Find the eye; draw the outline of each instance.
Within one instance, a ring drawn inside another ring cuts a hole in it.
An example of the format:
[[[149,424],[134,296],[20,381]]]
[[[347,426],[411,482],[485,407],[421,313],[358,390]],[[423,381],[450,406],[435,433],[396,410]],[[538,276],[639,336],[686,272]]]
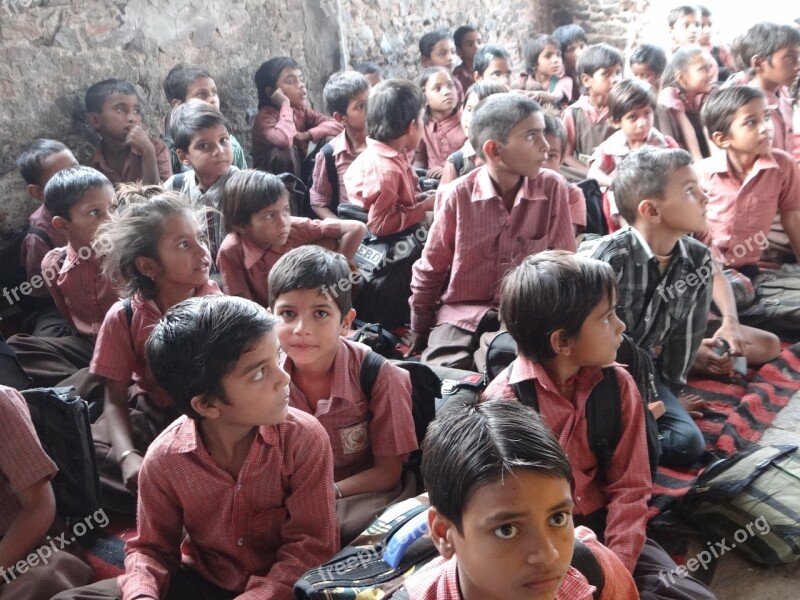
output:
[[[493,532],[495,536],[501,539],[507,540],[516,537],[519,533],[518,527],[512,524],[505,524],[496,528]]]
[[[293,319],[296,315],[294,311],[288,309],[284,309],[284,310],[278,312],[278,316],[282,318],[285,322],[286,321]]]
[[[328,317],[330,313],[326,310],[322,309],[319,309],[314,312],[315,317],[320,318],[324,318]]]
[[[559,512],[554,514],[550,518],[550,524],[556,527],[564,527],[569,524],[570,520],[571,513],[565,512]]]
[[[184,241],[179,242],[177,246],[178,248],[185,249],[189,247],[189,242],[186,240],[182,240]]]
[[[99,209],[93,209],[88,213],[89,215],[94,217],[99,215]]]
[[[259,381],[264,379],[265,375],[265,368],[263,367],[259,367],[254,373],[252,379],[254,381]]]

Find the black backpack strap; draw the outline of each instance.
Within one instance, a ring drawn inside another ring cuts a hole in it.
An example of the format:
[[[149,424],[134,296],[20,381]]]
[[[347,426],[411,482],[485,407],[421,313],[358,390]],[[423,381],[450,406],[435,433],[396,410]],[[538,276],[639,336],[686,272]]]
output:
[[[334,152],[333,146],[329,143],[326,143],[320,150],[324,157],[327,175],[332,191],[331,201],[329,206],[330,210],[336,213],[339,203],[339,185],[338,174],[336,170]]]
[[[380,369],[386,360],[383,356],[371,350],[363,359],[359,380],[361,390],[369,402],[371,399],[372,391],[377,379]]]
[[[587,432],[589,440],[589,444],[597,459],[600,472],[605,475],[621,436],[621,413],[620,390],[617,375],[614,367],[602,368],[603,378],[592,391],[586,403]]]
[[[532,408],[538,413],[539,409],[538,398],[534,380],[527,380],[512,384],[509,384],[513,390],[517,399],[523,404]],[[513,364],[513,361],[506,370],[510,381]]]
[[[48,233],[44,230],[38,227],[30,225],[28,229],[28,233],[32,234],[40,238],[47,245],[49,249],[54,249],[55,245],[52,240]]]
[[[130,329],[132,323],[133,315],[132,301],[130,297],[123,298],[123,308],[125,313],[127,324]]]
[[[589,547],[578,539],[574,538],[574,548],[571,566],[578,570],[596,590],[593,595],[593,599],[599,599],[604,591],[605,580],[602,569],[599,563]]]
[[[185,183],[186,176],[185,172],[181,172],[174,175],[171,185],[171,190],[180,192],[182,189]]]
[[[465,163],[463,151],[459,150],[453,152],[448,159],[454,166],[457,174],[460,176]]]

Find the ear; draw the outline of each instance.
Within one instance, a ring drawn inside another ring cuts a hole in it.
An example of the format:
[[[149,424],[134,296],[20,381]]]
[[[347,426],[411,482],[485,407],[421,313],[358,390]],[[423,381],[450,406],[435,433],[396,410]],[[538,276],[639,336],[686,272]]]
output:
[[[450,559],[455,553],[455,548],[452,542],[452,537],[456,531],[455,525],[450,521],[439,513],[437,509],[432,506],[428,512],[428,528],[431,539],[441,555],[446,559]]]
[[[421,64],[426,67],[430,67],[432,64],[432,62],[430,58],[425,56],[421,56]]]
[[[343,316],[341,324],[341,334],[346,336],[350,329],[350,327],[356,315],[356,310],[352,308]]]
[[[174,108],[178,106],[183,103],[180,99],[176,98],[174,98],[170,101],[170,105],[173,109]]]
[[[42,186],[34,184],[28,184],[26,187],[26,191],[31,198],[33,198],[42,203],[44,202],[44,191]]]
[[[766,61],[766,57],[760,55],[756,55],[751,58],[750,67],[757,73],[761,72]]]
[[[584,88],[588,88],[588,83],[591,79],[590,75],[586,73],[584,73],[580,75],[580,81],[582,85]]]
[[[57,216],[52,217],[52,224],[54,228],[61,232],[65,234],[69,231],[69,221],[63,217]]]
[[[178,158],[181,163],[183,164],[190,165],[187,153],[181,149],[176,148],[175,151]]]
[[[339,113],[338,111],[334,111],[333,116],[332,114],[333,119],[340,123],[345,124],[347,123],[347,118],[346,114]]]
[[[729,147],[729,141],[727,135],[720,131],[717,131],[711,134],[711,139],[719,148],[726,149]]]
[[[87,116],[89,125],[94,129],[98,129],[100,127],[99,120],[99,114],[94,112],[89,112]]]
[[[490,157],[493,160],[499,160],[500,156],[501,144],[495,140],[491,139],[485,141],[482,148],[487,161]]]
[[[553,351],[556,355],[568,356],[571,352],[571,348],[570,339],[567,335],[565,329],[559,329],[550,334],[550,344]]]
[[[644,219],[649,222],[656,223],[660,223],[660,211],[657,204],[650,199],[643,199],[637,207],[637,213]]]
[[[152,258],[141,256],[137,256],[134,262],[135,267],[146,277],[152,280],[160,273],[160,267],[159,262]]]
[[[206,419],[214,419],[219,417],[220,411],[216,404],[213,400],[201,395],[196,395],[190,401],[190,405],[192,409]]]
[[[483,78],[479,73],[478,71],[474,71],[473,73],[473,77],[474,81],[478,82],[483,80]]]

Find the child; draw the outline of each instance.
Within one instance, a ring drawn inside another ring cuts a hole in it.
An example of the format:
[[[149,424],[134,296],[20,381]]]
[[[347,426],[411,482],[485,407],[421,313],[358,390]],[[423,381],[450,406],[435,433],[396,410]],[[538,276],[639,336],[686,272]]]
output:
[[[441,184],[450,182],[484,164],[482,160],[478,157],[468,138],[460,149],[449,156],[444,166],[441,180]],[[481,100],[493,94],[507,92],[508,88],[503,84],[492,81],[481,81],[470,86],[465,95],[464,103],[461,113],[461,125],[465,135],[469,136],[469,127],[474,109]]]
[[[365,224],[356,221],[332,219],[316,220],[291,216],[287,189],[279,177],[262,171],[248,170],[234,173],[225,183],[221,204],[226,229],[230,232],[221,245],[217,261],[227,294],[241,296],[267,307],[269,303],[268,277],[277,260],[292,249],[303,245],[329,240],[336,243],[338,249],[348,260],[352,259],[366,232]]]
[[[47,534],[55,518],[55,501],[50,481],[57,472],[57,467],[44,451],[34,429],[25,399],[14,389],[0,385],[0,485],[0,569],[0,600],[49,600],[54,594],[90,582],[93,576],[91,567],[67,551],[52,552]]]
[[[673,53],[685,46],[698,44],[698,40],[700,31],[700,18],[698,12],[699,7],[692,5],[681,5],[670,10],[667,16],[668,25],[671,42],[671,49]]]
[[[178,416],[171,399],[155,381],[145,362],[144,344],[156,323],[171,306],[187,298],[220,293],[218,286],[208,278],[211,263],[208,250],[203,241],[203,229],[193,209],[183,197],[173,191],[128,206],[97,232],[98,255],[103,259],[103,271],[117,286],[123,300],[114,304],[108,312],[100,330],[89,370],[105,380],[105,400],[103,414],[92,426],[105,506],[111,510],[130,513],[134,508],[137,480],[143,456],[149,445],[162,430]],[[132,380],[136,385],[130,398],[128,388]]]
[[[574,528],[572,521],[573,502],[570,487],[572,469],[558,441],[533,410],[516,402],[491,400],[478,404],[461,404],[450,409],[431,424],[425,438],[422,467],[431,506],[428,512],[428,532],[441,555],[404,583],[410,600],[473,600],[539,598],[546,600],[590,600],[595,590],[578,570],[570,566],[575,538],[586,544],[599,564],[604,580],[603,598],[638,598],[633,580],[619,559],[585,527]]]
[[[360,63],[354,67],[354,71],[361,73],[369,83],[370,87],[373,87],[382,81],[383,81],[383,71],[378,65],[373,62],[367,62],[369,61]]]
[[[218,109],[221,107],[216,83],[207,70],[200,66],[182,63],[173,67],[169,72],[163,82],[163,88],[169,104],[173,108],[190,101],[199,101],[207,103]],[[235,136],[229,135],[230,143],[233,153],[233,165],[240,169],[248,169],[244,151]],[[173,174],[187,170],[175,151],[173,139],[169,138],[167,142],[170,147]],[[167,116],[165,127],[165,131],[170,131],[169,119]]]
[[[540,253],[526,258],[505,277],[502,285],[500,315],[518,346],[518,358],[485,389],[484,397],[530,400],[516,395],[515,388],[524,394],[525,388],[534,387],[542,420],[553,431],[569,459],[574,476],[573,497],[573,521],[590,527],[627,567],[644,598],[691,598],[695,600],[715,598],[706,588],[688,575],[672,583],[658,579],[658,573],[677,567],[666,552],[646,537],[647,505],[652,489],[642,403],[633,378],[620,366],[612,365],[610,375],[616,378],[621,412],[620,439],[610,459],[594,455],[587,437],[585,404],[592,390],[605,375],[600,368],[613,363],[625,326],[614,311],[618,296],[614,271],[606,263],[561,251]]]
[[[502,84],[509,88],[511,84],[512,62],[510,55],[507,50],[501,46],[495,45],[486,45],[481,47],[476,54],[474,61],[474,78],[475,82],[486,81],[494,81]]]
[[[655,97],[659,97],[661,89],[661,80],[667,64],[666,54],[660,46],[649,44],[642,44],[631,53],[629,61],[631,77],[649,84]],[[667,106],[657,103],[654,114],[653,126],[663,135],[672,137],[680,146],[684,145],[676,118]]]
[[[445,68],[452,74],[456,61],[456,47],[447,30],[441,29],[424,34],[419,40],[420,60],[422,66],[427,68],[437,66]],[[454,84],[458,95],[457,102],[460,103],[463,98],[464,89],[456,78]]]
[[[286,357],[282,366],[291,377],[290,402],[293,407],[315,416],[326,430],[334,453],[334,476],[338,515],[343,544],[349,543],[389,504],[415,495],[416,483],[403,486],[402,467],[410,452],[418,448],[411,409],[411,385],[408,373],[386,361],[381,367],[370,398],[365,397],[360,385],[361,365],[369,351],[367,347],[344,338],[355,316],[351,301],[351,289],[338,282],[350,282],[350,269],[342,257],[317,246],[306,246],[287,253],[278,261],[269,276],[270,308],[275,315],[283,320],[278,326],[278,338]]]
[[[567,133],[568,138],[564,161],[580,177],[585,178],[588,172],[587,163],[595,148],[613,133],[614,129],[609,120],[607,101],[610,90],[620,81],[623,60],[621,52],[607,44],[596,44],[588,47],[583,53],[577,63],[578,76],[585,92],[577,101],[565,109],[562,117]]]
[[[683,46],[674,53],[663,78],[663,87],[658,97],[658,102],[668,108],[677,122],[684,148],[688,150],[696,162],[709,155],[708,143],[699,120],[700,109],[716,78],[714,70],[713,58],[699,46]]]
[[[750,364],[759,364],[776,357],[780,349],[776,336],[748,328],[740,328],[730,285],[712,261],[708,247],[688,236],[705,229],[706,196],[701,188],[689,154],[682,150],[664,150],[647,147],[631,153],[619,163],[614,182],[617,205],[622,217],[631,225],[580,249],[595,258],[608,262],[616,272],[620,293],[616,310],[637,346],[649,351],[661,348],[656,361],[655,386],[667,412],[658,419],[661,447],[661,464],[672,467],[692,466],[706,449],[703,437],[682,403],[691,407],[689,398],[679,398],[702,342],[704,351],[712,355],[713,339],[705,339],[712,295],[723,316],[721,326],[711,337],[724,339],[730,343],[733,353],[746,355]],[[731,372],[730,359],[726,356],[727,372]],[[675,297],[675,289],[684,290]]]
[[[332,162],[335,167],[335,173],[328,172],[329,157],[324,148],[316,156],[310,192],[311,207],[319,218],[339,218],[335,210],[339,204],[348,202],[348,196],[344,181],[344,174],[355,159],[366,147],[366,105],[370,90],[370,85],[364,75],[354,71],[348,71],[332,75],[322,92],[327,112],[337,121],[344,125],[344,130],[329,143]],[[339,191],[335,198],[334,191]]]
[[[420,87],[426,96],[426,108],[423,135],[415,156],[415,167],[427,169],[427,178],[441,179],[443,168],[448,156],[458,149],[462,147],[467,138],[461,124],[461,112],[456,92],[456,85],[450,72],[442,67],[430,67],[424,71],[420,79]]]
[[[446,187],[438,200],[436,215],[420,259],[414,265],[411,286],[411,341],[408,355],[425,349],[421,360],[431,364],[473,370],[473,362],[483,371],[483,357],[476,356],[482,334],[497,331],[498,284],[505,272],[530,254],[551,248],[575,249],[575,240],[568,207],[567,186],[563,177],[548,170],[541,171],[548,148],[544,135],[544,118],[541,108],[535,101],[518,94],[506,93],[491,95],[479,103],[474,112],[470,130],[470,140],[477,154],[486,164]]]
[[[566,176],[561,170],[566,146],[566,131],[562,122],[555,116],[546,111],[544,112],[545,126],[544,134],[549,146],[547,154],[547,159],[542,166]],[[585,231],[587,224],[587,213],[586,200],[582,189],[575,183],[568,183],[568,194],[569,210],[576,237]]]
[[[732,55],[728,47],[724,45],[714,45],[712,39],[713,28],[712,15],[711,11],[705,6],[699,5],[697,7],[700,14],[700,26],[697,40],[697,44],[710,53],[717,65],[718,69],[718,75],[717,80],[722,83],[729,78],[735,67],[735,63]]]
[[[114,184],[141,180],[143,184],[160,184],[172,175],[169,149],[163,141],[149,135],[142,125],[140,99],[136,90],[130,83],[117,79],[107,79],[94,84],[86,91],[85,104],[89,124],[100,135],[101,141],[87,164],[103,173]]]
[[[567,104],[573,93],[573,79],[569,76],[565,75],[560,42],[553,36],[543,34],[530,39],[525,45],[524,51],[526,63],[526,71],[520,75],[523,89],[536,92],[532,98],[539,102],[563,107]]]
[[[258,95],[259,109],[252,127],[252,148],[254,168],[277,174],[289,172],[300,178],[302,162],[308,152],[310,143],[340,134],[343,126],[332,118],[317,112],[308,106],[305,81],[298,63],[290,57],[280,56],[266,61],[259,67],[254,79]]]
[[[588,44],[588,40],[584,29],[579,25],[573,23],[556,28],[552,33],[552,37],[556,39],[560,45],[564,67],[564,74],[573,80],[572,91],[572,96],[566,100],[568,104],[574,103],[580,96],[580,81],[577,74],[577,62]]]
[[[367,148],[353,161],[344,178],[350,201],[368,211],[368,227],[371,233],[377,236],[386,236],[404,231],[419,224],[426,217],[426,212],[433,209],[434,195],[423,195],[420,190],[418,178],[409,162],[407,153],[416,149],[422,137],[424,128],[423,118],[425,97],[421,90],[411,82],[402,80],[387,80],[372,88],[367,104]]]
[[[453,37],[457,53],[462,62],[453,70],[453,76],[458,80],[461,85],[463,90],[466,90],[474,84],[474,59],[477,52],[482,46],[482,38],[480,33],[477,28],[471,25],[465,25],[456,29]]]
[[[256,304],[240,298],[215,296],[188,299],[171,308],[153,328],[146,345],[147,359],[156,380],[183,414],[153,442],[141,466],[137,534],[126,543],[125,575],[59,595],[58,600],[73,598],[204,598],[208,599],[259,598],[291,600],[293,584],[306,570],[329,559],[337,549],[331,452],[323,429],[313,418],[288,407],[289,377],[280,366],[279,347],[275,329],[278,321]]]

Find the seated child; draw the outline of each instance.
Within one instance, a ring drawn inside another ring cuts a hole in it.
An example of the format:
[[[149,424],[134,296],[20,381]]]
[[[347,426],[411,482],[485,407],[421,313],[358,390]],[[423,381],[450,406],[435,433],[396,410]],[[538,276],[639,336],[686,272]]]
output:
[[[587,46],[588,42],[585,30],[579,25],[573,23],[558,27],[552,33],[552,37],[556,39],[560,45],[562,55],[564,70],[564,74],[573,80],[572,91],[571,97],[566,100],[568,104],[574,103],[580,96],[580,81],[577,74],[577,63],[580,57]]]
[[[532,98],[543,104],[550,104],[557,107],[562,107],[566,106],[573,94],[573,78],[564,74],[564,67],[560,42],[555,37],[543,33],[527,41],[524,48],[526,71],[520,74],[520,88],[534,92]]]
[[[700,26],[697,43],[713,57],[718,67],[718,75],[717,79],[720,83],[724,82],[728,79],[735,69],[735,62],[729,48],[725,45],[714,45],[712,38],[713,29],[712,12],[706,7],[698,4],[697,8],[700,15]]]
[[[562,118],[567,132],[567,146],[565,152],[564,163],[580,177],[585,178],[588,172],[587,164],[596,147],[614,133],[614,129],[610,122],[608,107],[608,96],[612,88],[621,80],[623,59],[620,51],[607,44],[594,44],[585,49],[577,63],[577,73],[585,92],[577,101],[564,110]]]
[[[422,137],[424,128],[423,117],[426,97],[419,88],[409,81],[393,79],[383,82],[372,88],[367,104],[367,147],[353,162],[345,175],[344,180],[350,201],[368,211],[368,228],[375,236],[386,236],[401,232],[419,224],[433,207],[434,196],[421,193],[418,179],[408,159],[408,153],[416,149]]]
[[[126,543],[125,574],[57,596],[58,600],[85,598],[213,599],[258,598],[292,600],[294,583],[306,570],[331,558],[338,548],[333,499],[332,458],[323,429],[316,420],[288,406],[289,377],[279,364],[279,345],[275,330],[278,320],[251,301],[227,296],[213,296],[188,299],[171,308],[153,328],[146,345],[147,359],[155,379],[183,414],[153,442],[141,466],[136,535]]]
[[[619,298],[614,271],[606,263],[561,251],[547,251],[528,257],[505,277],[502,285],[500,315],[518,346],[518,358],[485,389],[484,398],[517,399],[525,403],[531,399],[517,396],[516,389],[524,394],[525,387],[534,386],[542,421],[554,432],[569,459],[573,475],[573,519],[576,524],[589,526],[601,541],[613,551],[631,573],[639,591],[646,598],[690,598],[697,600],[715,598],[708,589],[690,576],[673,581],[659,580],[658,573],[678,568],[667,553],[654,542],[646,538],[647,506],[652,488],[642,403],[634,379],[614,361],[626,325],[616,317],[615,306]],[[595,456],[587,437],[585,404],[593,388],[606,376],[600,368],[609,365],[618,384],[621,416],[620,439],[611,457]]]
[[[596,590],[578,570],[570,565],[576,538],[585,544],[599,564],[604,582],[602,598],[639,598],[631,575],[616,555],[597,541],[593,532],[585,527],[574,527],[572,520],[573,501],[571,491],[572,469],[555,436],[543,423],[534,410],[517,402],[490,400],[479,404],[467,403],[452,407],[430,424],[424,443],[422,467],[431,506],[428,512],[428,532],[441,555],[405,581],[405,589],[410,600],[473,600],[539,598],[546,600],[591,600]]]
[[[693,45],[697,45],[700,32],[700,22],[699,7],[695,5],[681,5],[670,10],[667,16],[668,26],[671,45],[671,52],[673,53],[686,46]]]
[[[157,137],[149,136],[142,124],[140,99],[136,90],[130,83],[117,79],[107,79],[94,84],[86,91],[85,104],[89,125],[99,134],[101,141],[86,164],[100,171],[114,184],[141,180],[143,184],[160,184],[172,176],[170,153],[165,143]]]
[[[344,125],[344,130],[330,142],[332,163],[335,167],[335,172],[327,171],[330,160],[324,147],[316,156],[311,188],[309,192],[311,207],[319,218],[338,218],[336,211],[338,204],[349,202],[344,180],[344,175],[354,160],[366,147],[366,106],[371,87],[363,74],[353,71],[346,71],[331,76],[323,91],[326,110],[337,121]]]
[[[542,166],[557,172],[561,172],[566,144],[566,131],[562,122],[555,116],[545,110],[544,114],[545,122],[545,138],[548,142],[549,148],[546,161]],[[569,182],[568,187],[568,194],[569,210],[576,237],[585,231],[587,223],[587,212],[586,201],[582,189],[575,183]]]
[[[661,80],[667,65],[666,52],[659,46],[651,44],[641,44],[631,54],[629,60],[631,78],[648,83],[657,99],[661,90]],[[664,135],[672,137],[682,148],[684,144],[676,118],[666,105],[657,103],[654,113],[653,127]]]
[[[461,113],[454,80],[450,72],[443,67],[430,67],[424,71],[420,79],[420,87],[426,96],[426,105],[423,134],[415,156],[415,167],[427,169],[427,178],[441,179],[443,168],[448,156],[463,146],[467,138],[461,124]]]
[[[200,66],[182,63],[173,67],[168,73],[163,83],[163,88],[168,102],[172,108],[176,107],[187,102],[198,101],[207,103],[218,109],[221,107],[216,83],[207,70]],[[229,137],[233,155],[233,165],[240,169],[248,168],[244,151],[236,138],[231,133]],[[187,170],[186,166],[179,158],[174,147],[174,140],[170,137],[165,140],[170,148],[173,173],[177,174]],[[169,114],[165,120],[165,131],[170,132]]]
[[[471,25],[465,25],[457,28],[454,33],[453,38],[457,54],[461,60],[460,64],[453,69],[453,77],[458,80],[461,85],[463,90],[467,90],[475,83],[474,76],[474,59],[477,52],[483,44],[481,35],[477,28]]]
[[[308,152],[310,144],[338,134],[342,131],[342,125],[331,117],[315,111],[308,106],[305,81],[298,63],[290,57],[280,56],[266,61],[259,67],[254,79],[258,95],[259,109],[252,127],[253,167],[276,174],[289,172],[300,178],[302,162]]]
[[[354,67],[354,71],[361,73],[369,83],[370,87],[373,87],[382,81],[383,81],[383,71],[380,66],[373,62],[366,61],[361,63],[360,63]]]
[[[452,38],[446,29],[441,29],[425,33],[419,40],[420,60],[422,66],[428,68],[437,66],[445,68],[449,73],[453,72],[456,62],[456,47]],[[457,95],[457,104],[461,102],[463,98],[464,89],[458,79],[454,79],[454,84]]]
[[[568,206],[567,184],[563,177],[549,170],[540,170],[549,148],[544,136],[544,118],[541,106],[520,94],[502,93],[485,98],[475,109],[470,127],[470,140],[478,155],[486,164],[446,187],[438,200],[436,215],[420,259],[414,265],[411,286],[411,342],[408,355],[424,350],[421,360],[430,364],[473,370],[473,361],[482,372],[483,358],[473,354],[478,351],[481,335],[498,330],[499,283],[505,272],[530,254],[553,248],[575,250],[575,239]]]
[[[279,258],[294,248],[327,240],[335,242],[337,249],[348,261],[352,259],[366,232],[364,224],[357,221],[332,219],[316,220],[291,216],[289,205],[289,193],[279,177],[262,171],[248,170],[234,173],[226,181],[221,200],[221,208],[226,228],[230,232],[221,245],[217,260],[226,293],[243,297],[269,307],[268,277]]]
[[[482,81],[493,81],[504,85],[507,87],[511,87],[512,64],[512,60],[507,50],[501,46],[497,45],[486,45],[481,47],[475,55],[474,64],[475,71],[473,75],[476,83]]]
[[[123,299],[110,308],[99,332],[90,367],[91,373],[102,377],[105,383],[105,398],[103,414],[92,426],[105,508],[121,512],[133,512],[139,472],[145,452],[150,444],[178,415],[172,400],[158,384],[146,365],[144,344],[156,323],[171,306],[187,298],[220,293],[218,286],[208,278],[211,262],[202,227],[194,209],[176,192],[166,192],[125,207],[98,231],[96,243],[106,276],[114,282]],[[136,384],[129,392],[131,381]]]
[[[275,315],[283,320],[278,326],[278,338],[285,355],[283,366],[291,378],[290,403],[292,407],[315,416],[327,431],[334,454],[334,482],[342,545],[349,543],[389,504],[416,495],[416,482],[404,482],[402,475],[403,463],[417,446],[411,407],[411,386],[408,372],[386,361],[381,367],[370,399],[365,397],[360,385],[360,374],[365,356],[370,352],[368,347],[344,338],[355,316],[351,301],[351,289],[338,282],[349,282],[350,269],[342,257],[317,246],[307,246],[290,251],[278,261],[269,276],[270,308]]]

